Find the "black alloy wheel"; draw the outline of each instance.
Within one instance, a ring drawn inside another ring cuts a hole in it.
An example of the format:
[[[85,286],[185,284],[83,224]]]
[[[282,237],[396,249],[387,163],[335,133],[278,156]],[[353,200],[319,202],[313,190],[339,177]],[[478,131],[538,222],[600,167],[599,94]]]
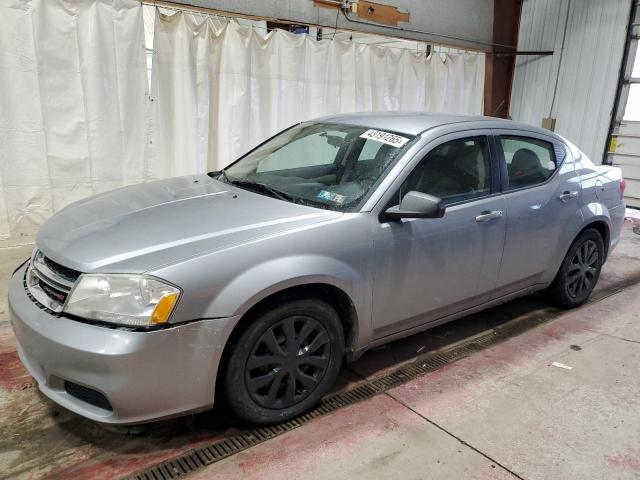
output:
[[[567,253],[552,284],[548,287],[548,292],[553,303],[560,308],[572,308],[580,305],[587,301],[598,280],[604,259],[604,244],[601,234],[593,228],[587,228],[574,241]]]
[[[225,401],[237,416],[252,423],[269,424],[289,420],[313,408],[329,390],[337,378],[343,360],[345,344],[343,326],[335,309],[325,302],[315,298],[301,298],[296,300],[282,301],[248,316],[230,341],[219,375],[223,375]]]
[[[585,240],[576,250],[567,270],[566,281],[567,294],[573,298],[582,298],[585,292],[591,289],[597,278],[597,274],[599,270],[599,260],[598,248],[596,244],[593,240]]]
[[[329,365],[331,347],[327,330],[314,318],[303,316],[292,316],[284,319],[267,329],[256,343],[246,363],[245,380],[248,391],[254,401],[265,408],[278,409],[290,407],[306,398],[316,388],[323,377]]]

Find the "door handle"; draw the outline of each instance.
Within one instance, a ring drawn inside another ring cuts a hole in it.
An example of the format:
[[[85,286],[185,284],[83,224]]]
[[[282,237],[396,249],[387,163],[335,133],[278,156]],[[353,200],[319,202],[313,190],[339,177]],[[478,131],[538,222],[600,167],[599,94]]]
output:
[[[501,211],[483,211],[481,214],[475,217],[476,222],[487,222],[493,219],[499,218],[503,216],[503,212]]]
[[[578,192],[576,191],[565,191],[558,197],[562,202],[566,203],[569,200],[578,196]]]

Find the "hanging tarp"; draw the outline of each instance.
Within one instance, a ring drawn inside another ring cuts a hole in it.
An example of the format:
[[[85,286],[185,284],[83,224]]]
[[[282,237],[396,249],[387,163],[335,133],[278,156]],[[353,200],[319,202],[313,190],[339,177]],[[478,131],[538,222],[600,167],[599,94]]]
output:
[[[309,36],[275,30],[266,35],[257,29],[215,19],[205,19],[181,12],[169,16],[157,11],[155,23],[153,69],[151,84],[153,103],[153,160],[150,164],[157,175],[183,174],[221,168],[266,138],[295,123],[323,115],[360,111],[414,110],[474,114],[481,114],[483,106],[484,55],[476,53],[434,54],[427,56],[408,50],[329,40],[318,41]]]

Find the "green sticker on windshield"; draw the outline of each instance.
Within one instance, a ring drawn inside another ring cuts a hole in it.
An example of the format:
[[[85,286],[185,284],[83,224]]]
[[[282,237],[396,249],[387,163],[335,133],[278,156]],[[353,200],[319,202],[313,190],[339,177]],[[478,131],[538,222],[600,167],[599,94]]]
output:
[[[334,203],[338,205],[342,205],[347,198],[343,195],[332,192],[322,190],[318,193],[317,197],[324,200]]]

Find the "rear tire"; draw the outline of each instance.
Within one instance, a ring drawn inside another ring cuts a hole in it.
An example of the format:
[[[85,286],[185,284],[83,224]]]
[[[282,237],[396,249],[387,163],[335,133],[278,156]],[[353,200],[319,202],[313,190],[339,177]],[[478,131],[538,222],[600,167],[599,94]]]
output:
[[[604,258],[604,245],[601,235],[597,230],[589,228],[578,236],[569,249],[553,282],[548,289],[551,300],[558,308],[574,308],[586,302],[597,282],[599,277]]]
[[[317,299],[301,299],[283,303],[258,315],[236,339],[232,346],[225,373],[225,394],[228,404],[235,414],[247,421],[259,424],[268,424],[286,421],[299,415],[315,406],[334,383],[340,369],[344,353],[344,335],[339,316],[331,306]]]

